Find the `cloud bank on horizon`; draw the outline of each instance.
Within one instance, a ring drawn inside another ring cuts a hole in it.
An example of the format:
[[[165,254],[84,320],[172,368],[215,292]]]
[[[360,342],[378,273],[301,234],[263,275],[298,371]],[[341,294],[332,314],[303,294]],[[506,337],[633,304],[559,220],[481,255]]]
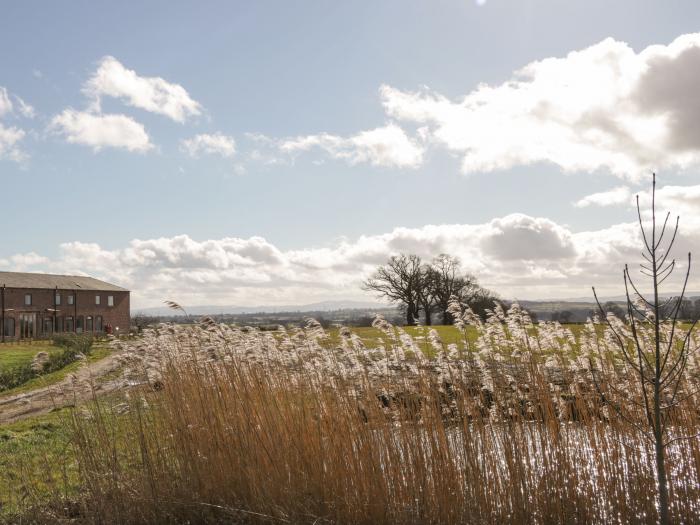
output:
[[[281,138],[253,132],[245,137],[254,149],[246,151],[235,138],[214,130],[181,140],[179,152],[188,157],[214,155],[243,162],[287,162],[302,156],[405,170],[422,166],[430,152],[443,150],[460,159],[463,173],[485,173],[529,164],[552,163],[565,172],[610,172],[626,184],[587,196],[571,204],[578,207],[631,206],[634,188],[651,169],[692,169],[700,164],[700,35],[684,34],[667,45],[652,45],[636,53],[629,45],[611,38],[565,56],[530,62],[499,85],[480,85],[455,100],[428,88],[406,90],[388,85],[378,87],[385,124],[345,135],[316,131]],[[151,306],[167,298],[187,303],[252,304],[323,300],[339,296],[361,298],[358,284],[391,254],[410,252],[428,257],[444,252],[460,256],[467,270],[477,275],[483,283],[507,297],[540,297],[545,286],[549,297],[580,296],[592,283],[611,291],[618,286],[620,264],[638,259],[638,240],[635,222],[616,224],[603,229],[576,232],[549,219],[514,213],[477,224],[429,225],[419,228],[397,228],[385,234],[362,236],[353,241],[343,240],[322,248],[282,250],[260,237],[195,240],[186,235],[132,241],[121,249],[107,250],[99,245],[79,241],[61,244],[59,257],[51,259],[34,252],[0,258],[0,269],[46,270],[93,274],[134,289],[136,306]],[[148,112],[184,127],[206,112],[182,85],[154,76],[143,76],[107,55],[83,84],[84,109],[65,108],[48,119],[48,135],[100,152],[108,147],[147,155],[158,143],[138,118],[138,112]],[[26,143],[35,110],[23,100],[0,85],[0,159],[27,163]],[[682,214],[685,226],[679,245],[700,252],[700,185],[663,187],[659,191],[660,203]],[[108,97],[137,113],[103,113],[103,99]]]
[[[366,299],[360,288],[361,282],[390,255],[413,252],[427,259],[443,252],[460,257],[466,270],[477,275],[483,284],[496,290],[504,297],[527,299],[578,297],[588,294],[593,283],[602,294],[619,294],[621,265],[639,259],[640,241],[637,222],[617,224],[600,230],[577,232],[548,219],[519,214],[511,214],[480,224],[429,225],[419,228],[397,228],[385,234],[362,236],[355,240],[342,240],[327,247],[290,250],[282,250],[261,237],[216,239],[199,242],[186,235],[133,241],[121,249],[107,250],[94,243],[73,242],[60,245],[60,257],[53,260],[36,253],[18,254],[0,261],[0,268],[29,271],[50,268],[55,271],[96,275],[134,289],[134,307],[156,306],[167,298],[186,304],[287,304],[301,301],[312,302],[337,298]],[[683,250],[700,251],[700,185],[683,192],[680,187],[661,187],[657,195],[659,209],[678,208],[685,213],[678,242],[680,268],[684,267]],[[700,278],[696,273],[691,281],[692,290],[700,290]]]

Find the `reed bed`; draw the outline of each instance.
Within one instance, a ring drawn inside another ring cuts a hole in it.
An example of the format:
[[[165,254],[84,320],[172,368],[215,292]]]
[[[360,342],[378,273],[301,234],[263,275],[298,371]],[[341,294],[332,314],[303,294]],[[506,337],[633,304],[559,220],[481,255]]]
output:
[[[384,333],[384,345],[367,349],[352,331],[342,328],[339,345],[327,345],[327,334],[312,320],[303,328],[270,332],[224,326],[205,320],[199,327],[163,325],[147,332],[141,340],[117,343],[125,346],[129,378],[143,385],[130,390],[123,401],[108,408],[101,402],[73,416],[74,446],[78,458],[80,489],[72,511],[80,521],[127,523],[340,523],[356,524],[654,523],[658,520],[653,448],[632,423],[641,393],[617,353],[609,326],[592,319],[577,337],[558,323],[533,324],[516,304],[507,312],[495,309],[486,322],[453,304],[457,327],[474,326],[479,334],[475,341],[465,336],[464,345],[444,345],[433,330],[422,344],[379,317],[374,324]],[[683,438],[668,447],[672,519],[678,523],[700,523],[700,442]],[[697,399],[689,394],[670,414],[673,435],[695,434],[700,428]],[[690,394],[698,383],[699,363],[693,357],[680,389]],[[627,329],[622,319],[609,319],[623,335]]]

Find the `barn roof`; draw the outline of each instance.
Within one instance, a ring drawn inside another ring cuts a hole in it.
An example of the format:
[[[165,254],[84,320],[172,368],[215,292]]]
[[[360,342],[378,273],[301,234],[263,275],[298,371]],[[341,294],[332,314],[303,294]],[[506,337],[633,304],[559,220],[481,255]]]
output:
[[[0,287],[4,285],[9,288],[49,289],[76,290],[109,291],[129,291],[124,288],[90,277],[84,276],[61,275],[38,273],[8,272],[4,271],[0,271]]]

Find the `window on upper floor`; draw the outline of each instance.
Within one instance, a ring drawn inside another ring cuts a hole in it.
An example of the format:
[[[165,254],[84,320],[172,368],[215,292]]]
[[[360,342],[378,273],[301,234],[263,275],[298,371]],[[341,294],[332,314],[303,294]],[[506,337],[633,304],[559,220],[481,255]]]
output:
[[[61,295],[57,293],[55,295],[55,305],[60,305],[61,303]]]
[[[101,297],[100,295],[96,295],[95,298],[95,303],[96,305],[100,305],[101,303]]]
[[[75,297],[74,295],[68,295],[67,298],[67,304],[70,305],[74,305]]]
[[[107,298],[107,304],[109,307],[113,307],[114,305],[114,296],[112,295],[108,295]]]
[[[32,295],[30,294],[25,294],[24,299],[24,305],[27,306],[31,306],[32,304]]]

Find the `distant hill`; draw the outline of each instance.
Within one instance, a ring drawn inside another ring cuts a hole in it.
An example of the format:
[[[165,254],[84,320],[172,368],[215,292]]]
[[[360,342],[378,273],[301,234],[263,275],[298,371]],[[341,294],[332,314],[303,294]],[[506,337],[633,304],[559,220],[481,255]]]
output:
[[[216,305],[184,306],[188,313],[192,315],[248,314],[265,313],[310,312],[328,312],[342,310],[373,310],[390,308],[392,306],[377,302],[337,300],[339,301],[327,301],[298,305],[268,305],[254,306]],[[167,316],[178,315],[177,311],[171,309],[166,306],[159,307],[143,308],[134,310],[134,314],[141,314],[151,316]]]
[[[327,312],[343,312],[342,318],[355,318],[366,314],[371,315],[378,310],[384,315],[388,310],[395,311],[396,307],[378,302],[364,301],[338,300],[320,302],[298,305],[270,305],[250,306],[226,305],[204,305],[185,307],[188,313],[193,316],[239,316],[259,314],[260,318],[273,317],[277,314],[290,314],[286,317],[300,317],[293,315],[306,312],[321,315]],[[550,320],[558,317],[561,312],[569,312],[568,319],[572,322],[583,322],[598,309],[592,297],[575,299],[529,300],[518,300],[521,306],[536,315],[539,320]],[[166,306],[137,309],[133,311],[133,315],[140,315],[158,317],[171,317],[183,314]],[[607,296],[600,298],[601,303],[614,302],[624,307],[625,296]],[[692,292],[685,295],[692,301],[700,299],[700,292]],[[667,294],[664,298],[671,296]]]

